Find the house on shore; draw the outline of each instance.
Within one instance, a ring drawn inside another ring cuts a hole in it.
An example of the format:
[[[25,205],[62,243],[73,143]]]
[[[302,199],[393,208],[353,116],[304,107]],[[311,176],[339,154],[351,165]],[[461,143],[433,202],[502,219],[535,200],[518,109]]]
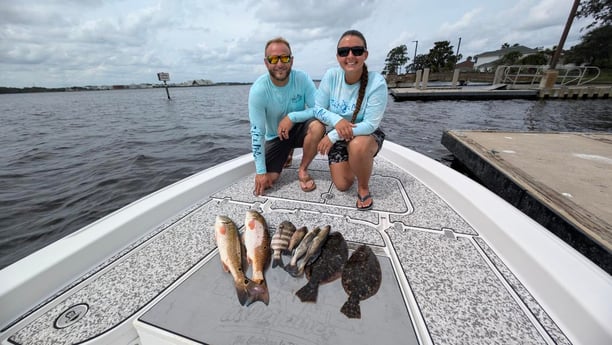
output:
[[[526,56],[538,53],[540,51],[537,49],[530,48],[520,45],[514,46],[493,51],[485,52],[474,56],[474,69],[480,72],[493,72],[501,59],[508,53],[517,51],[521,53],[521,58],[524,58]]]

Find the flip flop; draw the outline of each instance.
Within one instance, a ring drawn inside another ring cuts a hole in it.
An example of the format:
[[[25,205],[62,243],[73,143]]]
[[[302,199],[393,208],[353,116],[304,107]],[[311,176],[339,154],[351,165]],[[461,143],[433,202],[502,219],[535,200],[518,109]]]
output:
[[[357,196],[360,202],[365,203],[368,199],[372,199],[372,197],[371,193],[369,193],[362,197],[358,192]],[[372,201],[369,205],[360,207],[358,202],[356,202],[356,208],[361,211],[370,210],[373,206],[373,199]]]
[[[283,167],[286,168],[291,166],[292,162],[293,150],[292,150],[289,155]]]
[[[309,174],[307,177],[303,178],[299,178],[300,186],[301,190],[305,192],[310,192],[316,189],[316,184],[315,182]],[[309,187],[309,182],[311,182],[312,180],[312,183]]]

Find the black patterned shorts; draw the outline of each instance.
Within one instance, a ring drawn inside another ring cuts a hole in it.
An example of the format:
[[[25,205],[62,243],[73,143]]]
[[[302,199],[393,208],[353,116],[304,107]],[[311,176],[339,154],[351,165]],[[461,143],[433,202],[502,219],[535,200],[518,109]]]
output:
[[[328,161],[330,165],[336,163],[347,161],[349,157],[347,147],[347,142],[343,140],[342,141],[338,141],[333,145],[328,154]],[[379,128],[378,128],[370,135],[374,138],[378,146],[377,150],[374,156],[376,156],[382,147],[383,142],[385,137],[385,133]]]

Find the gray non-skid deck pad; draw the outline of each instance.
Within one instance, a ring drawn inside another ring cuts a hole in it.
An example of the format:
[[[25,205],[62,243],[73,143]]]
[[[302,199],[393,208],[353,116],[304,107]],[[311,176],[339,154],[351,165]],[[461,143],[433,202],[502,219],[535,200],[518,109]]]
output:
[[[294,278],[279,267],[265,271],[270,295],[269,305],[257,302],[247,307],[241,306],[238,302],[231,275],[222,271],[218,253],[213,258],[147,312],[140,317],[140,321],[201,343],[210,344],[372,344],[418,344],[412,324],[391,265],[389,258],[378,256],[382,271],[382,283],[377,294],[361,302],[361,319],[350,319],[340,312],[341,307],[347,299],[347,295],[342,287],[340,279],[320,286],[317,303],[302,303],[294,293],[307,283],[306,277]]]

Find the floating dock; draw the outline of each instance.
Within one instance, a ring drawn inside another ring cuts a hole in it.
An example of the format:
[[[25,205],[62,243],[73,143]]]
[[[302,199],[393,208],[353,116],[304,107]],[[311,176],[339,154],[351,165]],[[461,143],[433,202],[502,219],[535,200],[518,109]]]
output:
[[[443,134],[442,143],[471,174],[485,186],[534,219],[612,275],[612,134],[600,133],[557,133],[466,131],[449,130]]]
[[[407,87],[389,88],[389,93],[393,98],[395,102],[420,100],[424,101],[447,100],[493,100],[516,99],[529,99],[533,100],[542,99],[603,99],[610,98],[612,93],[612,86],[586,86],[558,87],[549,89],[529,88],[525,89],[515,88],[510,88],[505,84],[492,84],[494,85],[479,87],[437,87],[423,88]]]

